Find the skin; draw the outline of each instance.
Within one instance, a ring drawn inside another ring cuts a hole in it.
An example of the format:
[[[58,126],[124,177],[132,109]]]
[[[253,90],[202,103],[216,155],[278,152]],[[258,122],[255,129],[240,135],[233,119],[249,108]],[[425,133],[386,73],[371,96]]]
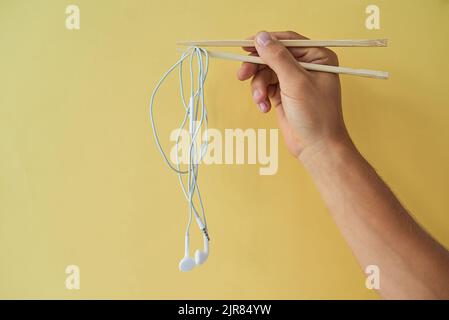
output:
[[[237,74],[238,79],[242,81],[251,79],[251,92],[254,100],[260,111],[266,113],[273,109],[288,149],[305,167],[312,177],[335,222],[363,269],[372,264],[379,266],[381,280],[379,293],[385,299],[449,299],[449,252],[418,225],[375,171],[359,152],[351,140],[343,119],[339,75],[320,72],[310,72],[302,68],[297,61],[321,64],[338,65],[338,58],[334,52],[326,48],[286,48],[277,40],[286,39],[308,39],[301,35],[291,32],[261,32],[249,39],[254,39],[255,47],[245,49],[252,55],[259,55],[267,65],[243,63]]]

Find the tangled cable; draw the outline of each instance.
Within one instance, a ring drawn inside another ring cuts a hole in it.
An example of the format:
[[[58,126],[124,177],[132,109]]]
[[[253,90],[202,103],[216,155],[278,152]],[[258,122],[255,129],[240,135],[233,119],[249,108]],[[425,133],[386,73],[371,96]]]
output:
[[[190,47],[182,53],[180,58],[173,66],[169,68],[158,82],[152,93],[150,101],[150,119],[155,141],[159,151],[168,167],[176,173],[183,193],[189,204],[189,211],[188,220],[185,233],[185,253],[179,264],[180,271],[190,271],[197,265],[203,264],[207,259],[209,252],[209,238],[206,219],[206,216],[198,183],[198,178],[199,164],[203,158],[207,151],[209,140],[207,134],[208,122],[207,111],[204,96],[204,86],[208,71],[209,63],[209,56],[207,50],[197,47]],[[183,119],[179,127],[176,142],[176,161],[175,166],[171,163],[163,149],[157,131],[154,118],[154,106],[155,96],[165,80],[177,67],[179,71],[179,87],[182,104],[185,110]],[[193,215],[203,235],[204,249],[195,251],[195,259],[191,258],[189,252],[189,234]],[[181,170],[181,165],[179,157],[179,144],[182,132],[186,126],[189,122],[189,134],[190,140],[189,153],[189,159],[186,170]],[[189,98],[187,103],[184,92],[183,65],[187,60],[189,61],[190,81]],[[204,128],[204,141],[198,150],[197,140]],[[197,66],[197,80],[195,81],[194,59]],[[199,204],[200,215],[194,200],[195,194]],[[183,177],[187,175],[187,182]]]

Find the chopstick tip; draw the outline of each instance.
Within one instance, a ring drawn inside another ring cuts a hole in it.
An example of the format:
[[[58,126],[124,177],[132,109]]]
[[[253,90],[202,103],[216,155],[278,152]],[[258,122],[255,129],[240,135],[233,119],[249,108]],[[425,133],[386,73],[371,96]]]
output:
[[[388,39],[384,38],[386,39],[378,39],[377,42],[378,46],[383,47],[387,47],[388,45]]]

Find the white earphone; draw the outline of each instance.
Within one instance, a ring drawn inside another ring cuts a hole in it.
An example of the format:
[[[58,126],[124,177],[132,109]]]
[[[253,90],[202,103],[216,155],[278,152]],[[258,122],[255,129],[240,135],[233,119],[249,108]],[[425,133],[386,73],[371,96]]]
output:
[[[183,272],[191,271],[195,267],[203,264],[207,260],[209,253],[209,241],[206,235],[204,233],[203,235],[204,249],[202,250],[196,249],[194,258],[190,257],[189,238],[188,234],[185,237],[185,252],[184,257],[180,260],[179,265],[179,270]]]
[[[207,230],[199,216],[200,215],[194,214],[199,228],[203,234],[203,246],[204,246],[203,250],[196,249],[194,259],[190,255],[190,238],[188,233],[186,233],[185,238],[185,248],[184,257],[180,260],[179,265],[179,270],[185,272],[190,271],[196,266],[202,265],[207,259],[209,255],[209,238]]]
[[[195,253],[195,262],[197,266],[202,264],[207,260],[209,253],[209,241],[206,235],[204,233],[203,235],[203,239],[204,247],[203,251],[197,249]]]
[[[194,259],[190,257],[189,250],[189,235],[186,235],[185,238],[185,253],[184,257],[180,260],[179,265],[180,272],[181,271],[186,272],[191,270],[195,267],[195,263]]]
[[[198,184],[198,164],[206,154],[208,143],[207,129],[208,121],[207,112],[204,99],[204,85],[208,70],[208,64],[209,58],[207,50],[197,47],[190,47],[181,54],[181,58],[167,71],[159,81],[153,91],[150,101],[150,118],[154,136],[157,147],[168,167],[177,173],[182,190],[189,204],[189,218],[186,229],[184,251],[184,256],[179,263],[179,269],[184,272],[192,270],[196,266],[204,264],[209,255],[209,238],[204,208]],[[185,113],[176,142],[176,167],[169,161],[160,143],[155,124],[153,113],[155,96],[164,81],[172,71],[179,67],[180,90],[180,94]],[[181,165],[178,157],[179,151],[179,142],[181,134],[181,130],[189,123],[190,146],[189,151],[189,163],[186,170],[181,170]],[[199,228],[203,234],[203,240],[204,246],[203,250],[196,249],[194,258],[190,257],[190,238],[189,234],[192,216],[194,216]],[[189,57],[190,75],[190,97],[187,103],[184,95],[183,72],[183,64]],[[200,137],[200,133],[203,126],[205,127],[205,141],[199,148],[199,154],[197,154],[196,138]],[[202,219],[198,213],[194,201],[195,195],[198,200],[200,206]],[[194,80],[194,58],[196,58],[196,64],[198,68],[196,74],[198,79]],[[187,174],[187,182],[182,178]]]

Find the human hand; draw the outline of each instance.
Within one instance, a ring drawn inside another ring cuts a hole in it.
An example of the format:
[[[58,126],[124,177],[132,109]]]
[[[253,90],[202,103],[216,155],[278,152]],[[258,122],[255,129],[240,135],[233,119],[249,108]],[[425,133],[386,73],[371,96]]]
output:
[[[273,106],[277,115],[279,126],[290,152],[298,158],[304,150],[319,145],[349,140],[342,114],[339,76],[331,73],[307,71],[297,63],[297,61],[330,65],[338,65],[337,55],[332,51],[326,48],[309,48],[297,47],[288,49],[276,40],[291,39],[308,39],[301,35],[291,31],[289,32],[260,32],[255,37],[255,48],[243,48],[253,55],[259,55],[266,65],[258,65],[244,62],[236,75],[242,81],[252,78],[251,87],[254,101],[258,105],[261,112],[268,113]]]

